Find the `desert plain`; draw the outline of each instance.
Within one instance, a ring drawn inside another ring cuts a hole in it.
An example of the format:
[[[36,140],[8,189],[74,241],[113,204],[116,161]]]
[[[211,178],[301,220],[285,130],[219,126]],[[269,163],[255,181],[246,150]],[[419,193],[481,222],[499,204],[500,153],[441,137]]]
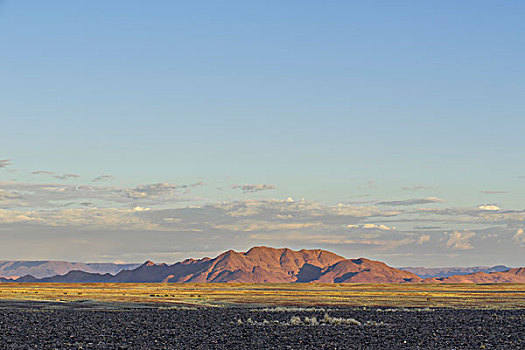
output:
[[[225,283],[180,284],[176,283],[106,283],[65,284],[51,283],[0,283],[0,348],[5,349],[292,349],[517,349],[525,347],[525,284],[259,284]]]
[[[465,284],[344,284],[330,283],[324,284],[302,283],[202,283],[190,284],[168,283],[25,283],[0,283],[0,300],[37,300],[63,302],[80,301],[86,300],[104,302],[131,303],[145,303],[153,305],[186,305],[204,307],[221,307],[251,305],[301,306],[375,307],[419,307],[493,309],[525,309],[525,284]]]

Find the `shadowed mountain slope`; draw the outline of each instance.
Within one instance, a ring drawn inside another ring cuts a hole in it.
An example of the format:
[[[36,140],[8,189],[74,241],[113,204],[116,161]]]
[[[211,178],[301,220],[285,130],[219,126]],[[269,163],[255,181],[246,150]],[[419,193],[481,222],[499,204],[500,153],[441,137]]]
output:
[[[344,260],[337,263],[326,269],[317,281],[319,282],[352,283],[394,283],[417,282],[421,281],[421,278],[411,272],[403,271],[393,268],[381,262],[360,258],[361,259]]]

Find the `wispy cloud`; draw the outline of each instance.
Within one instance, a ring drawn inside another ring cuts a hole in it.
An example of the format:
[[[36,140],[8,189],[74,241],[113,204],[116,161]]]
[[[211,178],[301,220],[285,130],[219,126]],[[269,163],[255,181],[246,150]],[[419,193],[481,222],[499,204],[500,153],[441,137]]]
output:
[[[18,193],[12,192],[8,192],[0,189],[0,200],[7,199],[16,199],[20,198],[20,195]]]
[[[415,185],[411,186],[407,186],[402,188],[402,190],[407,191],[416,191],[427,190],[431,188],[430,186],[418,185]]]
[[[124,193],[130,198],[138,199],[143,198],[160,197],[167,196],[171,196],[174,192],[179,186],[174,184],[164,183],[154,183],[156,184],[143,185],[133,188],[123,190]]]
[[[101,175],[97,177],[96,177],[90,181],[95,182],[111,181],[115,178],[111,175]]]
[[[234,189],[240,189],[245,193],[251,193],[268,190],[272,190],[276,188],[276,186],[271,184],[245,184],[243,185],[232,185],[233,190]]]
[[[130,207],[135,205],[150,206],[161,205],[191,200],[194,198],[187,194],[174,192],[178,187],[174,185],[164,183],[156,184],[142,185],[132,188],[126,188],[113,186],[109,186],[56,183],[43,183],[39,184],[0,180],[0,189],[13,192],[20,193],[23,197],[23,201],[13,202],[8,203],[4,201],[2,205],[7,208],[20,206],[37,209],[59,208],[66,203],[70,206],[83,206],[81,203],[91,202],[95,205],[112,206],[120,206],[124,205]]]
[[[141,218],[138,214],[142,210],[109,208],[101,209],[94,208],[92,209],[72,209],[41,211],[36,212],[30,211],[4,210],[0,208],[0,224],[26,224],[62,227],[80,227],[83,229],[117,229],[121,230],[134,229],[153,230],[157,228],[157,225]]]
[[[37,175],[54,175],[55,173],[56,172],[41,170],[36,170],[38,171],[34,171],[30,174]]]
[[[441,227],[439,226],[429,226],[421,225],[417,225],[413,227],[413,229],[418,230],[432,230],[441,229]]]
[[[85,209],[93,206],[93,201],[81,201],[81,208],[60,209],[55,205],[54,209],[42,210],[5,210],[2,218],[8,222],[27,222],[54,225],[81,222],[81,218],[95,215],[104,216],[117,223],[117,217],[122,214],[124,222],[139,222],[128,220],[131,213],[142,213],[140,219],[159,230],[168,230],[205,231],[214,232],[218,230],[236,232],[265,232],[299,230],[340,230],[351,222],[356,222],[365,218],[396,216],[395,212],[378,210],[377,208],[369,208],[353,206],[324,206],[317,203],[304,201],[296,202],[285,200],[271,200],[253,201],[224,202],[187,208],[171,209],[145,210],[141,207],[135,207],[130,213],[130,209],[102,208]],[[391,230],[391,227],[366,223],[359,227],[366,229]],[[59,189],[58,193],[63,201],[72,195],[68,190]],[[7,193],[3,196],[16,199],[16,195]],[[98,224],[104,224],[103,220],[98,220]],[[74,220],[65,220],[72,216]],[[63,221],[56,221],[59,216]],[[140,227],[146,226],[141,222]],[[159,188],[155,188],[156,194]],[[107,209],[108,215],[104,214]]]
[[[0,206],[19,206],[24,204],[22,198],[22,197],[19,193],[10,191],[7,191],[0,189]]]
[[[0,168],[3,168],[8,166],[11,165],[11,160],[9,159],[0,159]]]
[[[66,173],[68,174],[59,175],[55,175],[54,177],[61,180],[65,180],[73,178],[80,178],[80,175],[76,174]]]
[[[376,240],[364,239],[352,239],[342,235],[310,234],[288,233],[278,236],[270,234],[253,234],[248,237],[258,241],[264,241],[272,243],[277,241],[281,242],[284,241],[290,243],[299,243],[299,242],[318,245],[323,244],[342,246],[340,245],[367,247],[372,250],[387,251],[394,249],[397,247],[411,244],[415,241],[411,238],[393,239],[380,239]]]
[[[440,203],[444,202],[444,200],[436,197],[428,197],[426,198],[420,198],[403,200],[395,201],[386,201],[377,203],[378,205],[397,206],[403,206],[420,205],[436,203]]]
[[[225,229],[233,231],[251,232],[256,231],[286,231],[308,229],[322,226],[322,222],[279,222],[257,221],[246,220],[230,224],[215,225],[215,229]]]

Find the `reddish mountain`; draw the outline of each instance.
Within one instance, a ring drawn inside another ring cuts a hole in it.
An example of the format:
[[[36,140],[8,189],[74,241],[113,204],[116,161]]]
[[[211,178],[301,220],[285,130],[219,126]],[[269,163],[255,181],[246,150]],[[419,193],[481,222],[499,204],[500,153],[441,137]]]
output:
[[[189,259],[172,265],[162,264],[155,264],[149,261],[135,269],[121,271],[115,275],[90,273],[82,271],[71,271],[64,275],[38,279],[31,276],[21,277],[18,282],[145,282],[197,282],[206,283],[210,282],[219,283],[229,282],[252,283],[303,283],[307,282],[340,283],[387,283],[416,282],[422,280],[412,273],[395,269],[383,263],[362,258],[349,260],[328,251],[317,249],[296,251],[284,248],[280,249],[265,247],[255,247],[246,252],[227,251],[213,259],[207,258],[197,260]]]
[[[18,278],[16,282],[132,282],[211,283],[235,282],[240,283],[306,283],[310,282],[327,283],[476,283],[525,282],[525,268],[511,269],[507,271],[489,273],[481,272],[465,275],[458,275],[447,277],[422,279],[414,273],[393,268],[381,262],[362,258],[356,259],[346,259],[328,251],[317,249],[296,251],[284,248],[255,247],[246,252],[228,251],[212,259],[206,258],[198,260],[188,259],[172,265],[158,264],[148,261],[135,269],[121,271],[115,275],[92,273],[81,271],[70,271],[64,275],[60,275],[39,279],[29,275]],[[0,278],[0,282],[13,282],[13,280]]]

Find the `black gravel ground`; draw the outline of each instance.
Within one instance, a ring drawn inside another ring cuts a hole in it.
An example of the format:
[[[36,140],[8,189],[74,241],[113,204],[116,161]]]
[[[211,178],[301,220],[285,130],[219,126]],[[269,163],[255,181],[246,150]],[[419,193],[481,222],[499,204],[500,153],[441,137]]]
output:
[[[391,311],[379,311],[375,309],[331,309],[327,310],[271,312],[245,308],[170,309],[143,307],[126,308],[108,304],[19,302],[5,302],[0,302],[0,349],[481,349],[525,349],[525,310],[461,310],[439,309],[432,311],[403,310]],[[351,318],[361,321],[362,325],[289,325],[292,316],[322,318],[326,312],[332,317]],[[383,322],[383,324],[366,324],[366,321]],[[263,325],[264,319],[271,323]]]

